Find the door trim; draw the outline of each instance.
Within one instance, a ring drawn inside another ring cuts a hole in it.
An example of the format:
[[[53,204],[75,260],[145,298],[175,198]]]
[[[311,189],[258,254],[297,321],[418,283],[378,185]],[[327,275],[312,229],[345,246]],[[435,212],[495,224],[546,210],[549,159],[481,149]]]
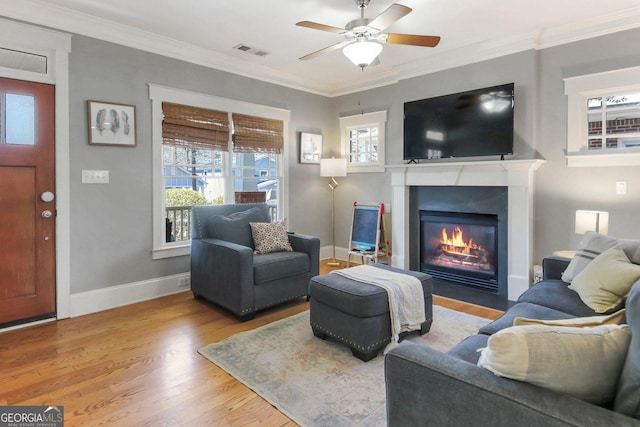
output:
[[[0,67],[0,77],[46,83],[55,85],[55,168],[57,213],[56,222],[56,314],[57,319],[70,317],[71,290],[70,285],[70,152],[69,140],[70,136],[69,121],[69,54],[71,50],[71,35],[61,32],[37,27],[0,18],[0,47],[47,56],[47,73],[43,74]]]

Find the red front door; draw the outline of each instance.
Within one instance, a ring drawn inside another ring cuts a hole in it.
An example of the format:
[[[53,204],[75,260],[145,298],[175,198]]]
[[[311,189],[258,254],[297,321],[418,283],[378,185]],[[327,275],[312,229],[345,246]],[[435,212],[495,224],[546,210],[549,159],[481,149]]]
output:
[[[56,294],[55,273],[55,186],[54,129],[55,117],[54,85],[0,78],[0,327],[54,316],[56,311],[55,298]]]

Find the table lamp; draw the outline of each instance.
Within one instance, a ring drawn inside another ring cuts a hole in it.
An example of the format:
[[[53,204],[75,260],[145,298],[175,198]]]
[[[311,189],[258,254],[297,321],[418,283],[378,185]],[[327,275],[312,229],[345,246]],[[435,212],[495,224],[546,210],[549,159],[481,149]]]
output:
[[[604,211],[576,210],[575,223],[575,232],[578,234],[583,234],[589,231],[593,231],[607,235],[608,231],[609,213]]]

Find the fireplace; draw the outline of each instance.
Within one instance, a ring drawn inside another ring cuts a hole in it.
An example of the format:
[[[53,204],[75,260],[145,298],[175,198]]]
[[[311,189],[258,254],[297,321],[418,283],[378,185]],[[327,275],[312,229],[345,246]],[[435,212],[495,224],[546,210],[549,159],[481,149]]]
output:
[[[425,272],[440,281],[469,287],[506,298],[508,293],[508,277],[507,272],[509,259],[508,246],[508,188],[501,186],[412,186],[410,190],[409,241],[410,269]]]
[[[392,265],[416,271],[420,271],[419,238],[419,210],[453,212],[469,212],[492,213],[487,207],[497,206],[490,198],[482,202],[484,189],[488,187],[501,187],[505,189],[505,208],[503,213],[499,213],[498,239],[503,241],[499,244],[499,295],[508,296],[509,300],[515,301],[530,285],[532,264],[533,205],[533,184],[534,172],[546,162],[541,159],[515,159],[511,160],[496,160],[445,162],[434,162],[416,165],[401,165],[389,166],[392,173],[391,181],[392,185]],[[455,187],[475,187],[481,198],[467,199],[461,203],[462,209],[452,208],[441,203],[434,203],[435,195],[428,193],[440,187],[448,187],[447,194]],[[427,188],[426,196],[416,194],[418,187]]]
[[[484,214],[432,211],[420,210],[420,270],[429,274],[434,278],[479,288],[493,292],[498,294],[499,286],[498,216],[494,214]]]

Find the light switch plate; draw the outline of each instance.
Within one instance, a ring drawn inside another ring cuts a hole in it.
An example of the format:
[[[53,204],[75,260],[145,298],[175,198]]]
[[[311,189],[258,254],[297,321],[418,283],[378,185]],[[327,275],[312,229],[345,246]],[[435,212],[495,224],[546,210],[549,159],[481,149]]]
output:
[[[82,183],[89,184],[99,184],[97,183],[108,184],[109,182],[109,170],[82,170]]]
[[[618,181],[620,182],[616,182],[616,194],[621,195],[623,195],[627,193],[627,182],[625,181]]]

